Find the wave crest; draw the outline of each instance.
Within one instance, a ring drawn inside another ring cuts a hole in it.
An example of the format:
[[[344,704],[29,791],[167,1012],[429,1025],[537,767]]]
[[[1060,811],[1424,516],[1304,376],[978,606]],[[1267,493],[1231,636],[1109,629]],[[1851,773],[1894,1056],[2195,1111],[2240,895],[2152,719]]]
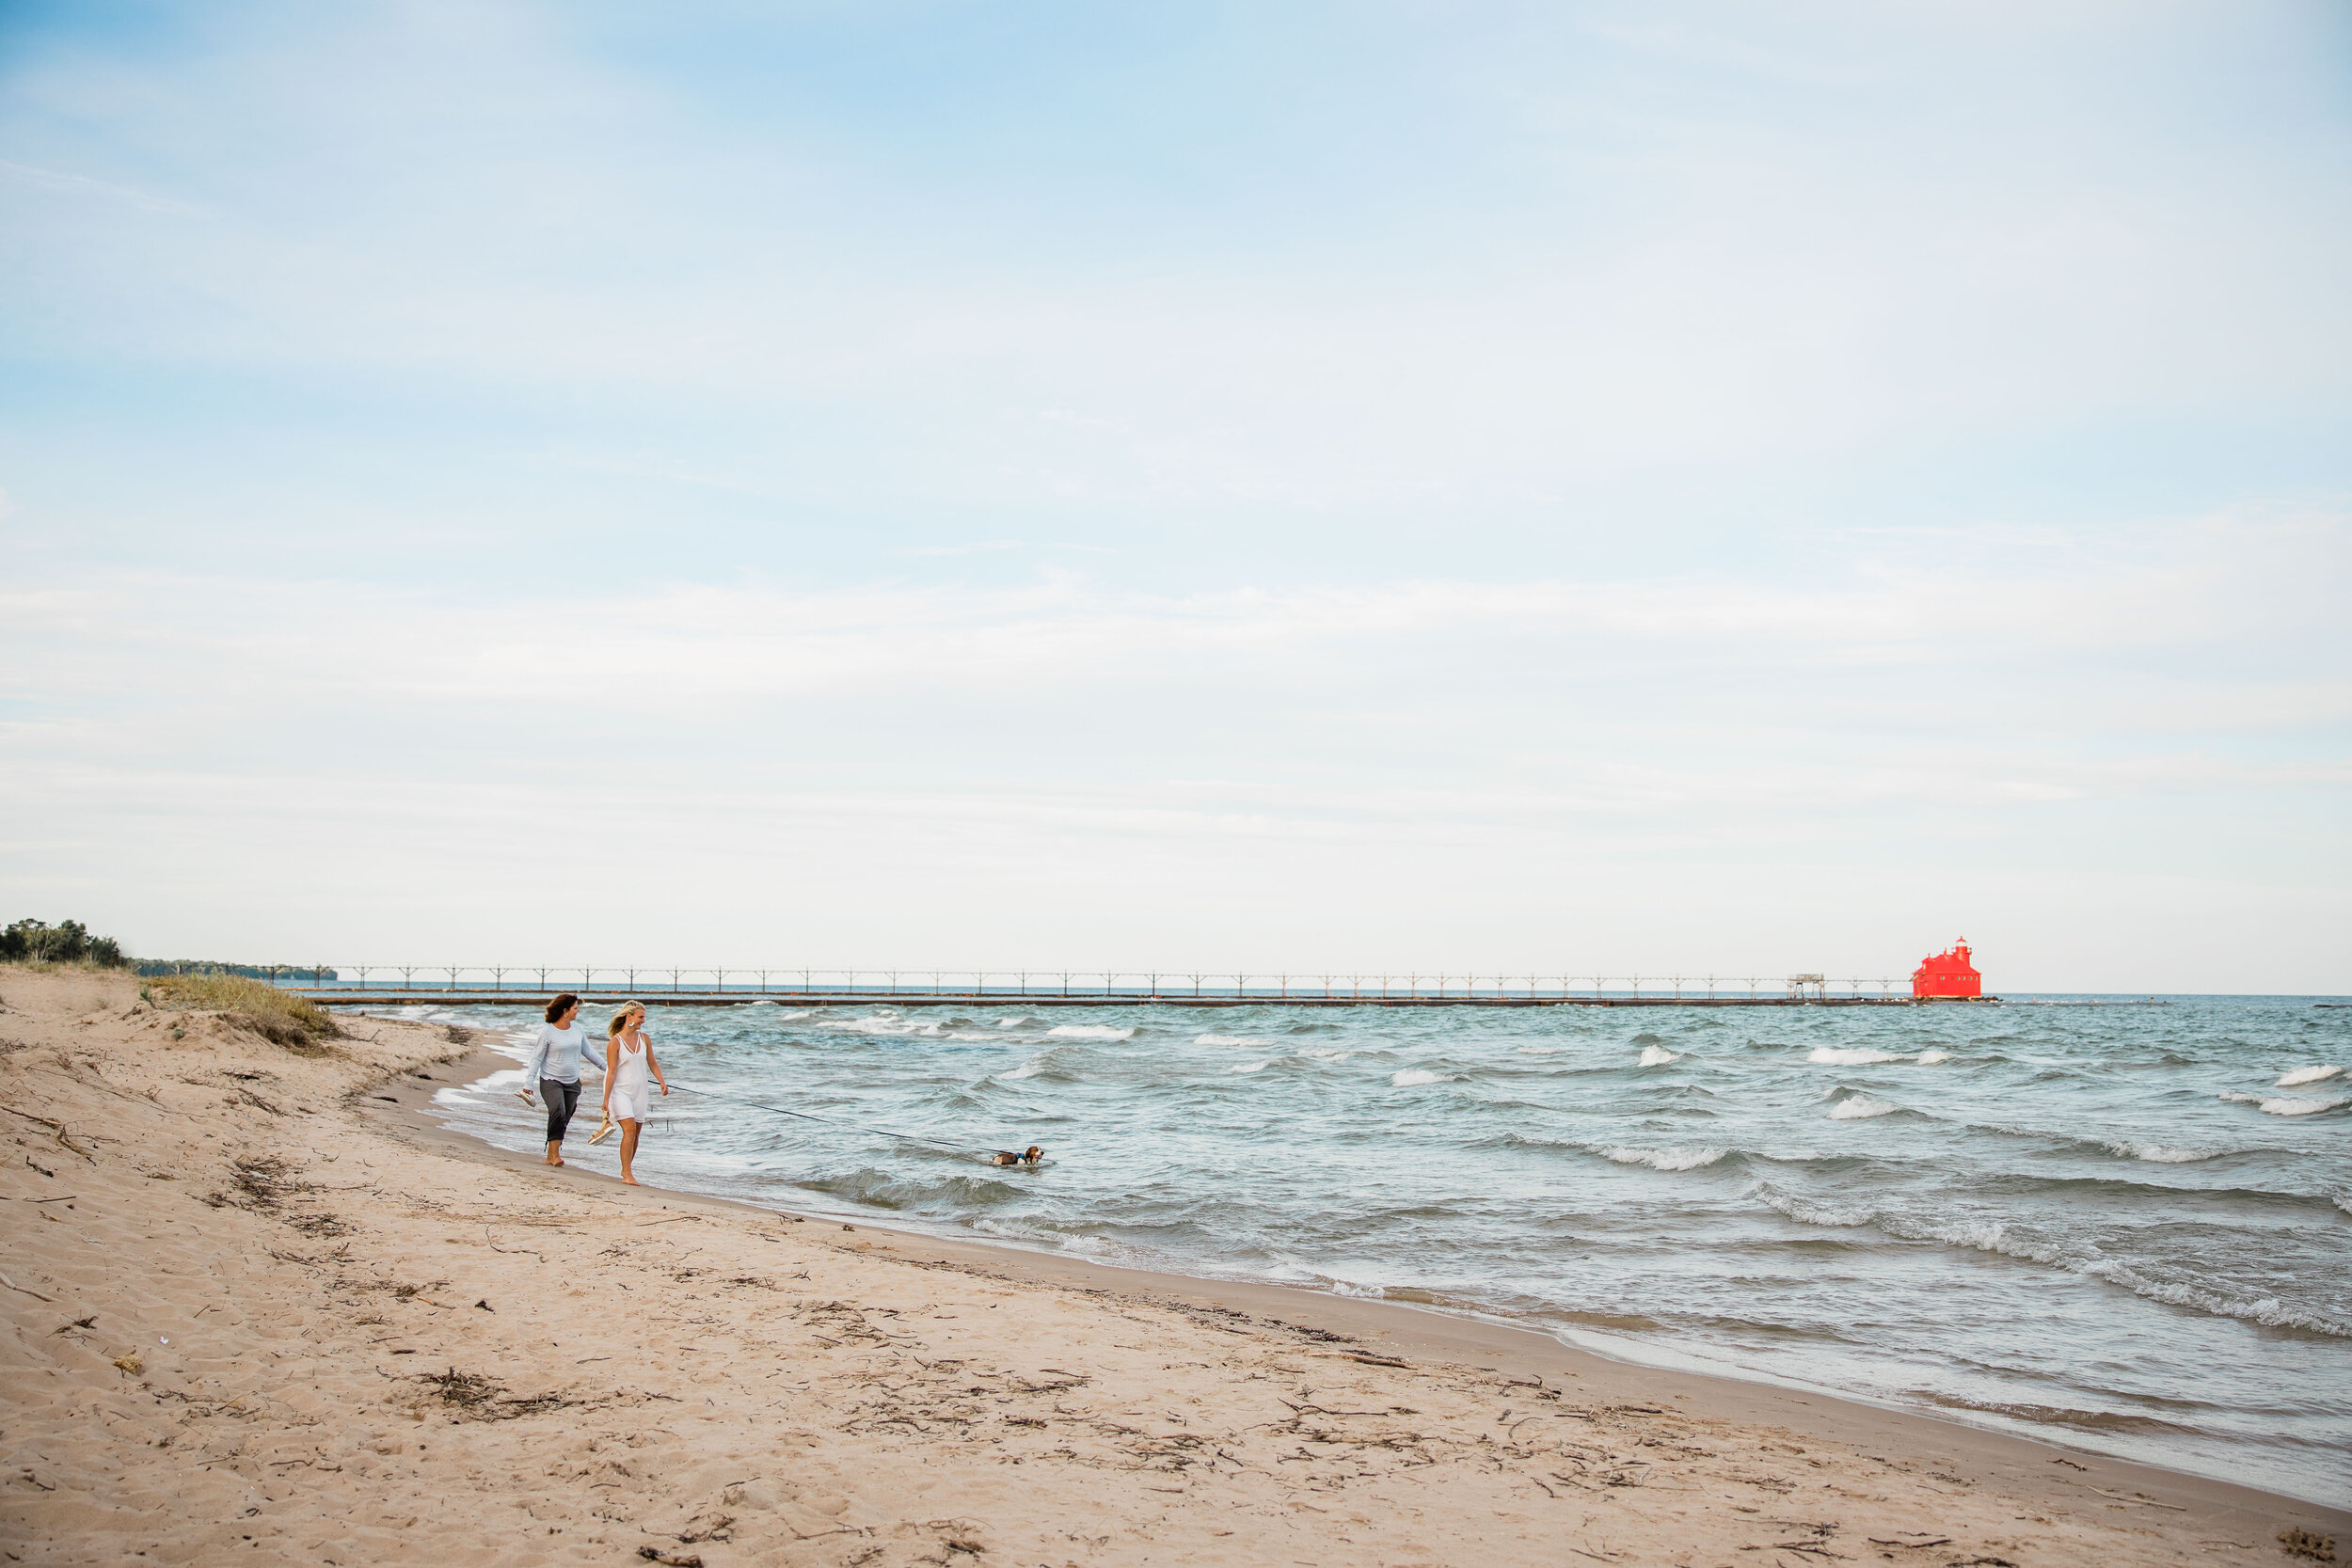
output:
[[[2352,1096],[2319,1099],[2290,1097],[2269,1097],[2234,1091],[2223,1091],[2217,1097],[2224,1101],[2253,1104],[2265,1114],[2282,1117],[2301,1117],[2326,1112],[2352,1102]]]
[[[1728,1150],[1719,1148],[1645,1149],[1627,1148],[1599,1147],[1595,1151],[1616,1163],[1645,1165],[1662,1172],[1675,1172],[1703,1167],[1724,1158]]]

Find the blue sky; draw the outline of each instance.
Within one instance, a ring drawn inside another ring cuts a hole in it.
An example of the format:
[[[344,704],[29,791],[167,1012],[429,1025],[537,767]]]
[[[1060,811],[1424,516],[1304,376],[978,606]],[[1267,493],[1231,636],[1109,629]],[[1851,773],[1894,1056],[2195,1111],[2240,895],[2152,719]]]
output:
[[[2348,990],[2346,586],[2352,560],[2352,21],[2335,5],[1046,7],[7,6],[0,21],[0,885],[26,913],[80,914],[147,952],[358,961],[1450,966],[1894,974],[1963,930],[2011,988]]]

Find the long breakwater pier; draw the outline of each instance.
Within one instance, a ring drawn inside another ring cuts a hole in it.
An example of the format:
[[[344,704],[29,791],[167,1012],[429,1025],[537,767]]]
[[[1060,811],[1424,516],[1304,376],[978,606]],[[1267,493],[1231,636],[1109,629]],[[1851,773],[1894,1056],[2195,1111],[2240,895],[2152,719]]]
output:
[[[1210,1008],[1270,1006],[1307,1007],[1771,1006],[1913,1006],[1963,999],[1914,997],[1907,978],[1830,977],[1818,972],[1782,977],[1702,975],[1529,975],[1443,974],[1281,974],[1020,971],[760,970],[657,968],[653,967],[263,966],[259,973],[282,988],[326,1006],[530,1006],[566,990],[594,1005],[631,999],[674,1006],[739,1006],[955,1007],[1092,1007],[1150,1006]]]

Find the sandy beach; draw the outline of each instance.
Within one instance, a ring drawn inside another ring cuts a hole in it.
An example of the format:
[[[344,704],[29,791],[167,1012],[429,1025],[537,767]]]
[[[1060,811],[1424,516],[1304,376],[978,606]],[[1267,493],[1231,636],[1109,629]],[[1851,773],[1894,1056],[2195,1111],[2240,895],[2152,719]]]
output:
[[[5,1553],[12,1562],[685,1562],[750,1564],[1528,1563],[1821,1564],[1849,1560],[1962,1566],[2329,1561],[2352,1517],[2311,1504],[1822,1396],[1605,1362],[1536,1334],[1304,1291],[1184,1280],[792,1216],[542,1166],[445,1133],[420,1112],[437,1087],[510,1066],[460,1029],[346,1016],[344,1038],[290,1049],[215,1014],[155,1009],[124,976],[0,970],[0,1223],[6,1223]],[[660,1145],[649,1139],[639,1174],[660,1181]]]

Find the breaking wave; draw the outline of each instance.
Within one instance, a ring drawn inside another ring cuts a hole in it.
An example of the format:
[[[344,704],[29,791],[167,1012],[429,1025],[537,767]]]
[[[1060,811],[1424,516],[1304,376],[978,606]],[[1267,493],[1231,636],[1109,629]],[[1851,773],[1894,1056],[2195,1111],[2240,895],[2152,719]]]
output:
[[[1232,1047],[1266,1046],[1274,1044],[1273,1040],[1260,1037],[1229,1036],[1205,1033],[1196,1037],[1195,1044],[1204,1046]]]
[[[2319,1082],[2340,1075],[2344,1069],[2340,1066],[2327,1065],[2308,1067],[2288,1071],[2276,1080],[2275,1086],[2286,1087]]]
[[[1638,1059],[1638,1066],[1650,1067],[1668,1064],[1679,1059],[1677,1053],[1659,1044],[1651,1044],[1644,1047]]]
[[[2223,1091],[2217,1097],[2225,1101],[2253,1104],[2265,1114],[2282,1117],[2309,1116],[2335,1109],[2352,1101],[2352,1097],[2319,1099],[2290,1097],[2268,1097],[2233,1091]]]
[[[1886,1115],[1898,1111],[1899,1107],[1875,1100],[1866,1095],[1855,1095],[1840,1101],[1830,1108],[1827,1114],[1829,1119],[1842,1120],[1864,1119]]]
[[[1133,1037],[1136,1031],[1135,1027],[1121,1027],[1106,1025],[1064,1025],[1055,1026],[1046,1031],[1048,1037],[1079,1039],[1123,1040]]]
[[[1675,1172],[1703,1167],[1724,1158],[1728,1150],[1718,1148],[1666,1149],[1645,1149],[1624,1148],[1599,1147],[1595,1151],[1618,1164],[1645,1165],[1662,1172]]]
[[[2162,1164],[2184,1164],[2206,1160],[2227,1151],[2218,1149],[2176,1147],[2119,1141],[2103,1143],[2101,1147],[2120,1157]]]
[[[1907,1059],[1899,1053],[1867,1048],[1844,1048],[1818,1047],[1810,1053],[1806,1059],[1810,1063],[1831,1065],[1872,1065]]]
[[[1229,1069],[1229,1072],[1238,1074],[1252,1074],[1262,1071],[1271,1065],[1270,1059],[1250,1064],[1238,1065]]]
[[[1404,1087],[1431,1085],[1445,1081],[1443,1075],[1428,1069],[1412,1069],[1398,1071],[1391,1076],[1391,1086]]]

